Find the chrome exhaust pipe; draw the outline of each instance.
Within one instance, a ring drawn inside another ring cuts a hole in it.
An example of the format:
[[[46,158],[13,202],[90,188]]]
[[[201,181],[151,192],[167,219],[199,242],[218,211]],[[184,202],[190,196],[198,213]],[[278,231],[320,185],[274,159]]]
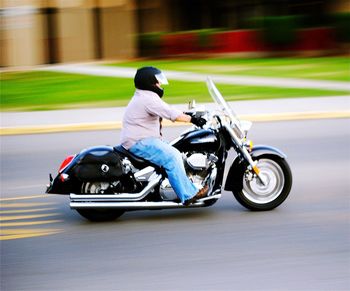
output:
[[[218,199],[221,197],[221,193],[203,198],[188,206],[186,206],[181,203],[174,202],[170,201],[150,202],[145,201],[141,202],[135,201],[136,202],[130,201],[126,202],[106,201],[102,201],[99,199],[95,199],[88,201],[71,201],[69,206],[73,209],[100,208],[108,208],[130,210],[140,210],[161,209],[182,208],[186,208],[190,207],[192,208],[205,206],[205,201],[214,199]]]
[[[87,202],[96,200],[97,201],[111,202],[116,201],[137,201],[142,199],[149,194],[160,181],[162,177],[162,176],[158,174],[155,178],[151,180],[148,184],[141,192],[137,193],[132,193],[110,194],[75,194],[71,193],[70,196],[71,201],[76,201]]]

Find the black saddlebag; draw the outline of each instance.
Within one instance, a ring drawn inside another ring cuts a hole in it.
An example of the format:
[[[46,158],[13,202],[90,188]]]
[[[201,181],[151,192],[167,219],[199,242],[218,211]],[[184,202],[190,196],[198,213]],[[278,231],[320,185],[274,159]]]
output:
[[[77,164],[75,167],[74,172],[77,178],[82,181],[110,181],[114,180],[122,175],[123,173],[120,156],[115,151],[111,151],[93,152],[94,151],[85,154]]]

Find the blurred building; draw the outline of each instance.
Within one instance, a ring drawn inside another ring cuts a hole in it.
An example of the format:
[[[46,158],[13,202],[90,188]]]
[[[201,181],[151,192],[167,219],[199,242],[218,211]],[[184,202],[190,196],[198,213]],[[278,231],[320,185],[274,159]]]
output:
[[[23,66],[63,62],[85,61],[98,59],[121,58],[135,57],[136,53],[135,35],[137,31],[135,7],[135,1],[131,0],[0,0],[1,10],[1,28],[0,32],[1,66]]]
[[[239,29],[244,27],[246,18],[270,14],[283,15],[289,13],[307,13],[314,14],[315,21],[322,23],[322,16],[331,10],[338,11],[350,11],[349,1],[341,0],[328,1],[322,0],[199,0],[0,0],[0,66],[28,66],[52,63],[70,62],[137,57],[139,53],[138,40],[138,34],[161,31],[169,32],[207,28]]]

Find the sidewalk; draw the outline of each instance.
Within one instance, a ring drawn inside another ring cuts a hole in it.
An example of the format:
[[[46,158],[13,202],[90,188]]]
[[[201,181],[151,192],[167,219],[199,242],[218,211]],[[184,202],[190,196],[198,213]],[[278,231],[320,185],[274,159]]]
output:
[[[124,112],[124,107],[115,107],[113,108],[74,109],[68,110],[42,111],[26,112],[4,112],[0,114],[1,120],[0,135],[30,134],[39,133],[59,132],[89,130],[121,129],[121,122]],[[241,119],[245,119],[256,122],[267,121],[290,120],[332,118],[350,118],[350,97],[344,96],[337,97],[325,97],[284,99],[243,101],[230,102],[230,105]],[[197,103],[197,106],[204,106],[209,109],[213,109],[217,106],[213,103],[207,103],[205,104]],[[187,105],[185,104],[172,105],[180,110],[187,110]],[[185,125],[182,123],[173,123],[169,122],[164,125]]]
[[[193,82],[205,82],[209,74],[215,83],[242,85],[263,86],[295,88],[323,89],[330,90],[350,91],[350,83],[334,81],[325,81],[285,78],[259,77],[249,76],[234,76],[215,74],[210,74],[187,72],[171,71],[165,70],[164,72],[169,80],[175,80]],[[133,78],[136,72],[135,68],[118,67],[110,66],[105,66],[93,64],[64,64],[60,65],[42,66],[39,70],[90,75],[114,77]]]

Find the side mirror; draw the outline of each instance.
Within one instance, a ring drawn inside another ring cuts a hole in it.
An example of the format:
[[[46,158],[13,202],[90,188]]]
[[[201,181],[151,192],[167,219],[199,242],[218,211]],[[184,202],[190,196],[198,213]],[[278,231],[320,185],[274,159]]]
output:
[[[245,138],[246,137],[248,133],[248,132],[251,128],[253,123],[250,121],[241,120],[240,122],[241,128],[244,133]]]

